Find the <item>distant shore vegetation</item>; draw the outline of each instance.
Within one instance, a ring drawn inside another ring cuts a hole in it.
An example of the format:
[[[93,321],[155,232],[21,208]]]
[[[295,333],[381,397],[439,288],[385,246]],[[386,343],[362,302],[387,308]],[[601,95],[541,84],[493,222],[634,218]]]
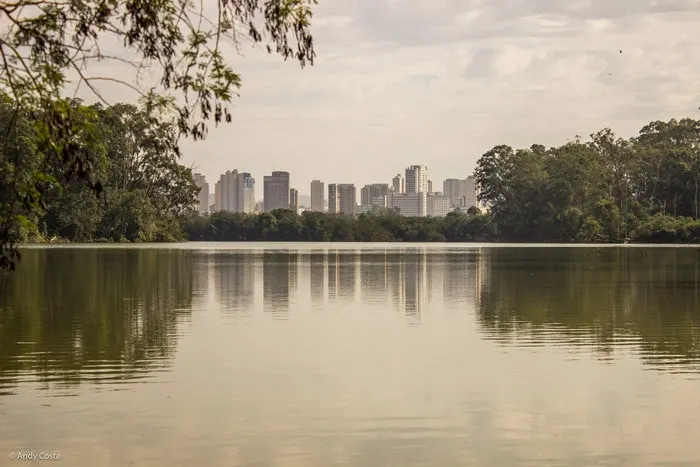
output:
[[[25,205],[16,194],[39,166],[50,177],[60,178],[62,172],[52,170],[33,143],[31,129],[6,101],[0,105],[0,123],[13,128],[0,153],[0,225],[21,243],[90,242],[257,241],[415,242],[692,243],[700,243],[700,121],[687,119],[648,123],[634,139],[617,138],[609,128],[592,135],[588,143],[578,139],[550,149],[537,144],[522,150],[499,144],[479,158],[475,173],[483,201],[490,206],[489,212],[452,213],[442,218],[409,218],[387,209],[353,217],[326,213],[283,210],[254,214],[220,212],[201,216],[196,211],[198,189],[193,181],[191,170],[180,163],[180,155],[171,141],[178,136],[175,128],[150,118],[138,108],[128,104],[83,106],[79,101],[71,104],[91,115],[90,143],[82,149],[92,151],[90,177],[60,180],[60,188],[45,190],[41,207]],[[96,196],[94,185],[101,186]]]

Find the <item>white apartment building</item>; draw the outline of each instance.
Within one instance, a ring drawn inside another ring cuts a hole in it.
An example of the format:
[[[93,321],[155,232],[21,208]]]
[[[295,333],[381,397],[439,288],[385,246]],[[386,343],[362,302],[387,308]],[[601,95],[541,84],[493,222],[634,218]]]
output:
[[[427,195],[427,216],[434,217],[442,217],[446,216],[449,212],[453,211],[453,207],[452,202],[449,197],[446,196],[441,193],[435,193]]]
[[[401,174],[397,174],[392,180],[392,188],[395,193],[405,193],[405,182],[404,178]]]
[[[210,193],[210,189],[209,185],[206,180],[205,176],[200,173],[193,173],[193,180],[195,184],[199,189],[198,198],[198,212],[201,214],[206,214],[209,212],[210,202],[209,204]]]
[[[310,210],[312,211],[323,212],[325,207],[325,202],[324,183],[318,180],[312,180],[310,187]]]
[[[474,206],[478,206],[476,179],[474,176],[470,176],[466,179],[446,179],[443,183],[443,192],[451,201],[454,207],[467,208]]]
[[[251,213],[255,212],[255,182],[250,173],[244,172],[238,172],[238,170],[231,170],[221,175],[215,186],[215,210],[220,211],[244,213]]]
[[[409,194],[412,193],[426,193],[429,191],[428,182],[428,170],[426,166],[414,165],[405,169],[405,193]]]
[[[390,208],[396,209],[402,217],[425,217],[427,214],[427,192],[421,192],[419,193],[392,193],[390,197]]]

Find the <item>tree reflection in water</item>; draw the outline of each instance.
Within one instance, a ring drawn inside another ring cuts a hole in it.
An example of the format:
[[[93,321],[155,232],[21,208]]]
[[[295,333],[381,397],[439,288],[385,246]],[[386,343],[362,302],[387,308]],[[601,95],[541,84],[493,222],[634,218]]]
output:
[[[178,322],[189,315],[192,301],[194,253],[182,250],[54,248],[25,250],[19,270],[1,285],[0,298],[0,391],[8,392],[21,381],[36,382],[43,388],[72,388],[84,382],[98,383],[117,383],[146,378],[158,371],[166,370],[175,350]]]

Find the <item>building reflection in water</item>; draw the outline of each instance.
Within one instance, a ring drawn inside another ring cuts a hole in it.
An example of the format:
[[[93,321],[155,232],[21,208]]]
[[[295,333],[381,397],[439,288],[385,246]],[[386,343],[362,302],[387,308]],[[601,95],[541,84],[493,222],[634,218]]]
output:
[[[212,260],[215,292],[217,300],[223,314],[234,316],[250,316],[255,296],[255,262],[252,254],[248,252],[234,252],[220,255],[213,255]]]
[[[357,271],[357,265],[360,255],[356,252],[349,252],[338,256],[338,282],[337,287],[339,294],[339,298],[346,301],[354,300],[356,293],[356,289],[357,283],[356,279]]]
[[[356,279],[357,271],[357,266],[360,256],[359,252],[340,252],[337,250],[331,250],[328,254],[328,273],[327,277],[328,291],[328,297],[329,301],[343,300],[344,301],[351,301],[355,298],[357,283]]]
[[[290,305],[290,298],[293,292],[296,290],[298,277],[297,272],[297,253],[293,252],[266,252],[263,253],[262,261],[263,267],[263,299],[265,311],[271,312],[278,318],[288,318]]]
[[[486,258],[478,251],[453,254],[446,254],[444,258],[443,269],[444,273],[442,294],[444,303],[448,306],[463,309],[475,309],[479,296],[479,291],[484,282],[483,273],[483,264]]]
[[[388,304],[389,300],[388,264],[387,255],[387,251],[360,255],[360,292],[363,303],[368,304]]]
[[[390,250],[362,254],[360,260],[360,277],[362,302],[367,305],[392,303],[393,306],[405,314],[410,323],[419,324],[428,304],[434,303],[438,304],[450,302],[459,304],[460,307],[475,307],[476,291],[482,281],[479,275],[479,255],[475,253],[446,254],[440,251],[431,253],[425,248],[420,249]]]
[[[426,262],[427,258],[424,248],[422,251],[416,252],[405,256],[402,281],[401,282],[404,289],[404,311],[406,316],[412,323],[416,324],[420,322],[422,312],[426,303],[426,295],[427,273]]]
[[[339,255],[336,249],[333,251],[329,251],[327,257],[327,278],[328,300],[332,302],[338,300],[339,269]]]
[[[484,286],[481,263],[483,258],[478,251],[451,253],[443,251],[429,252],[428,248],[409,248],[405,249],[381,249],[346,251],[335,249],[326,251],[314,250],[305,255],[303,273],[308,275],[310,299],[315,306],[337,302],[356,303],[370,306],[389,305],[401,311],[412,324],[419,324],[427,306],[434,303],[438,307],[449,305],[462,310],[475,310],[479,295],[478,289]],[[274,260],[275,265],[265,260],[265,271],[280,270],[279,264],[286,260],[283,255]],[[282,293],[286,286],[286,281],[276,293]],[[279,280],[283,282],[286,278],[282,272]]]
[[[313,250],[307,257],[307,261],[309,274],[310,294],[312,302],[316,304],[325,302],[325,284],[327,264],[327,258],[325,252],[322,250]]]

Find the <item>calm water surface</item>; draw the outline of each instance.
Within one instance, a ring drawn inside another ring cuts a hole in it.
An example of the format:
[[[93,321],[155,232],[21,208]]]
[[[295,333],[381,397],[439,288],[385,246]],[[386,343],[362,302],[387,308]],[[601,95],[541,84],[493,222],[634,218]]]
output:
[[[694,248],[377,246],[313,244],[240,245],[192,244],[159,247],[41,248],[25,250],[19,272],[0,288],[0,466],[25,464],[9,457],[19,452],[58,453],[62,461],[42,464],[86,466],[472,466],[700,465],[700,252]]]

